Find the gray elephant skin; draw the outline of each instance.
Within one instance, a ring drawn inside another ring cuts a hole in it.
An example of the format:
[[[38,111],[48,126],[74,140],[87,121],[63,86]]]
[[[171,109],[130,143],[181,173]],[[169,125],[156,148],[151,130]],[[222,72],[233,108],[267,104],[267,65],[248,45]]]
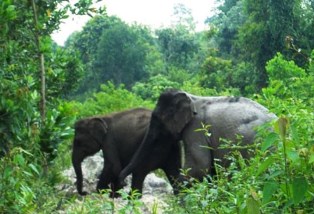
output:
[[[82,161],[87,157],[93,155],[99,151],[102,150],[104,158],[104,167],[100,176],[96,189],[99,191],[111,187],[111,197],[118,196],[117,191],[124,186],[118,182],[118,176],[122,169],[128,164],[144,138],[146,132],[151,118],[152,111],[144,108],[137,108],[102,116],[98,116],[81,119],[75,123],[75,132],[73,144],[72,158],[72,162],[76,175],[76,184],[77,190],[80,195],[85,195],[88,193],[83,191],[83,177],[81,165]],[[175,176],[172,171],[177,170],[180,163],[172,160],[178,160],[173,158],[178,151],[177,146],[172,146],[172,148],[167,148],[168,153],[163,155],[161,160],[155,161],[156,158],[146,162],[140,172],[133,172],[132,184],[133,183],[144,180],[142,174],[153,170],[159,168],[163,169],[169,177],[169,179]]]
[[[133,157],[129,164],[123,169],[119,176],[119,181],[122,183],[126,176],[133,172],[141,169],[143,162],[149,162],[150,158],[155,158],[154,154],[158,148],[170,148],[169,144],[177,144],[181,140],[183,143],[185,154],[183,169],[189,169],[188,175],[200,180],[208,174],[215,175],[214,161],[218,159],[221,166],[225,167],[229,164],[225,156],[230,151],[227,149],[219,149],[221,143],[220,139],[225,139],[235,143],[238,141],[239,136],[241,136],[241,145],[253,144],[256,133],[256,127],[272,120],[277,117],[268,111],[265,107],[249,99],[241,97],[227,97],[223,96],[213,97],[202,97],[189,94],[183,91],[173,90],[166,91],[160,95],[156,106],[152,113],[149,129],[139,149]],[[203,128],[202,124],[209,125],[209,131],[210,135],[205,135],[204,131],[195,131]],[[181,174],[175,174],[177,183],[182,183],[185,179]],[[249,155],[247,150],[240,150],[241,153],[244,158],[248,158]],[[140,191],[142,190],[142,183],[138,183],[134,187]],[[176,154],[176,158],[180,157]],[[179,192],[176,189],[175,193]],[[163,158],[161,156],[156,158]]]

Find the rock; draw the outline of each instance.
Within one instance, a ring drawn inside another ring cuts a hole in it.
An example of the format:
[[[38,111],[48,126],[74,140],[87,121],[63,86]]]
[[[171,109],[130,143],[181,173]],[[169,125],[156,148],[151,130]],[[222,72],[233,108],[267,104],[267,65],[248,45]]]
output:
[[[155,175],[154,173],[151,173],[147,175],[144,181],[143,194],[144,195],[154,195],[166,193],[168,194],[172,192],[172,188],[168,181]]]
[[[84,160],[82,164],[83,180],[83,190],[89,192],[89,193],[94,192],[96,192],[96,186],[98,181],[98,177],[100,174],[103,168],[103,163],[104,161],[101,152],[97,152],[94,156],[88,157]],[[71,187],[65,188],[65,191],[69,192],[73,192],[77,193],[75,184],[76,180],[76,177],[73,166],[62,173],[64,177],[68,178],[68,179],[72,185]]]

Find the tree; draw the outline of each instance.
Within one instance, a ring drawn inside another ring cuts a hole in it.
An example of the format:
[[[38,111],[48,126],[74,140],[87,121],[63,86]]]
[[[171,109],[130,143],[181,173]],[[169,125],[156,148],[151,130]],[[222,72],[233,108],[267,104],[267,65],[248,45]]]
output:
[[[102,33],[98,47],[97,56],[94,69],[97,73],[100,82],[105,82],[111,79],[116,84],[125,84],[128,88],[137,81],[144,79],[147,75],[145,68],[145,61],[148,50],[149,50],[143,35],[149,33],[144,31],[140,32],[137,28],[142,28],[136,25],[130,26],[122,22],[118,22]]]
[[[71,36],[66,43],[66,47],[80,52],[83,63],[85,67],[84,79],[80,87],[79,93],[85,92],[91,90],[98,90],[100,85],[110,80],[115,84],[124,84],[129,89],[135,82],[146,78],[149,72],[153,73],[153,69],[161,70],[163,66],[160,61],[152,34],[148,28],[138,25],[129,25],[118,18],[114,16],[106,16],[102,15],[93,18],[84,26],[83,31]]]
[[[178,4],[174,6],[174,12],[172,26],[168,28],[160,29],[156,30],[157,40],[161,53],[162,53],[167,73],[173,67],[180,69],[189,70],[192,60],[198,52],[199,48],[198,38],[195,32],[195,23],[191,13],[191,10],[187,8],[182,4]]]
[[[195,32],[196,25],[193,17],[191,9],[186,7],[184,4],[180,3],[176,4],[175,3],[173,10],[174,10],[173,14],[172,27],[175,28],[180,28],[185,30],[189,32]]]
[[[179,68],[188,70],[191,60],[197,52],[198,46],[196,40],[195,34],[190,33],[184,29],[180,28],[172,29],[174,28],[166,28],[164,29],[156,30],[156,33],[160,50],[163,56],[167,71],[173,66]]]
[[[239,29],[244,23],[247,17],[243,10],[243,1],[239,0],[229,0],[219,7],[220,12],[216,15],[208,19],[207,21],[210,25],[211,29],[209,31],[209,39],[214,40],[217,45],[219,49],[218,56],[226,57],[230,57],[238,52],[234,47],[234,42],[236,39]]]
[[[0,176],[1,192],[0,213],[35,213],[44,210],[48,212],[43,205],[54,191],[46,187],[55,185],[57,174],[52,167],[48,170],[57,153],[58,145],[70,136],[71,132],[69,125],[73,121],[73,116],[65,105],[61,104],[57,97],[51,97],[49,93],[39,95],[40,90],[45,90],[56,83],[62,83],[67,77],[68,62],[60,62],[54,54],[56,53],[50,35],[59,25],[62,20],[67,17],[67,11],[76,10],[80,13],[88,13],[93,0],[79,0],[74,7],[66,0],[58,0],[52,1],[44,0],[40,1],[24,0],[17,1],[11,0],[1,0],[0,5],[0,113]],[[46,107],[39,108],[40,96],[48,101]],[[40,71],[46,71],[46,75],[41,75],[48,85],[40,84]],[[60,96],[61,91],[57,89],[54,95]],[[71,56],[67,54],[68,60],[74,60]],[[58,76],[52,81],[52,74]]]
[[[313,32],[308,30],[313,23],[313,16],[309,15],[313,10],[310,5],[310,1],[297,0],[291,1],[283,0],[277,1],[229,0],[219,7],[221,13],[209,19],[210,24],[214,25],[213,30],[216,34],[211,33],[210,39],[214,41],[219,51],[216,56],[232,60],[234,67],[234,72],[241,72],[247,76],[251,76],[250,87],[252,89],[259,90],[267,85],[268,81],[268,77],[265,68],[266,62],[272,58],[278,52],[280,52],[289,58],[296,60],[297,64],[304,67],[308,64],[308,59],[311,49],[309,45],[313,40]],[[243,62],[247,65],[243,68]],[[239,77],[242,75],[234,75]]]
[[[0,57],[0,86],[1,96],[0,100],[1,124],[0,132],[1,138],[1,152],[5,153],[15,146],[21,146],[26,147],[25,142],[32,130],[35,128],[39,130],[44,127],[43,121],[45,120],[45,105],[38,109],[40,97],[38,91],[45,91],[48,87],[39,83],[48,79],[49,85],[54,85],[50,78],[54,74],[63,75],[67,73],[66,66],[64,66],[67,62],[62,64],[58,62],[52,61],[53,49],[52,41],[50,35],[53,31],[57,29],[62,20],[67,17],[67,12],[77,8],[81,14],[86,13],[91,10],[92,1],[78,1],[76,6],[72,6],[66,1],[42,1],[38,2],[30,1],[17,1],[5,0],[0,2],[0,25],[1,29],[0,38],[0,48],[1,52]],[[40,70],[43,70],[44,63],[47,71],[47,75],[42,74],[40,79]],[[65,7],[59,8],[57,4],[65,3]],[[45,100],[45,93],[41,93],[41,100]],[[53,98],[49,97],[50,104],[53,104]],[[38,112],[41,112],[41,119],[38,118]],[[56,78],[55,81],[59,83],[61,79]],[[42,60],[45,56],[45,62]],[[61,95],[59,93],[52,95]]]
[[[266,62],[272,58],[278,51],[281,52],[285,51],[285,47],[284,43],[286,35],[293,35],[295,32],[294,26],[295,18],[293,13],[293,9],[297,1],[289,1],[285,0],[277,1],[256,1],[246,0],[244,5],[248,18],[246,22],[239,30],[237,47],[242,49],[241,56],[242,54],[244,60],[253,62],[257,71],[258,77],[257,85],[260,88],[266,85],[267,81],[267,75],[265,69]]]

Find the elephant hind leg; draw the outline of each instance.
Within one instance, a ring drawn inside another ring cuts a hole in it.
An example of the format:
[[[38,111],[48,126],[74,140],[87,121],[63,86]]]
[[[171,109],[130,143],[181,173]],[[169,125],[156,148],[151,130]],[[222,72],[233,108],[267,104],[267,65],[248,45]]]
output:
[[[173,192],[176,196],[179,193],[181,184],[183,183],[180,178],[180,175],[179,170],[163,169],[173,189]]]
[[[106,145],[103,147],[106,147],[106,149],[103,149],[103,152],[105,160],[105,167],[109,165],[110,169],[108,173],[104,173],[110,178],[107,184],[107,186],[110,182],[111,195],[116,195],[116,191],[119,190],[117,183],[119,183],[117,181],[120,173],[122,170],[122,166],[119,158],[119,154],[115,146],[113,146],[115,145],[108,143],[112,141],[108,141]]]

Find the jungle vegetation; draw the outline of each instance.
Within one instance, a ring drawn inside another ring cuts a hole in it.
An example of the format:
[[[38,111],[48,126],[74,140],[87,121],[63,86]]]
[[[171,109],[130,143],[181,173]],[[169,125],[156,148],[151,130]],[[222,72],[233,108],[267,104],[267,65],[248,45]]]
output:
[[[106,15],[106,8],[93,8],[93,0],[78,0],[74,5],[66,0],[0,0],[0,208],[0,213],[53,213],[64,210],[70,213],[102,213],[106,210],[113,212],[113,203],[106,195],[82,198],[77,195],[67,195],[55,187],[67,181],[60,173],[71,166],[70,158],[74,122],[79,118],[137,107],[153,108],[160,93],[168,87],[178,88],[200,96],[227,95],[249,97],[264,105],[280,118],[273,124],[273,133],[260,129],[255,149],[256,155],[246,163],[236,152],[230,157],[234,162],[229,169],[219,169],[218,178],[211,182],[209,178],[183,191],[180,197],[169,196],[167,209],[163,213],[314,213],[314,90],[314,0],[279,0],[275,1],[251,0],[222,0],[214,15],[207,18],[208,30],[200,32],[196,30],[191,11],[182,5],[176,5],[176,19],[171,26],[154,30],[139,24],[128,24],[118,17]],[[90,15],[90,19],[81,31],[73,33],[67,40],[64,46],[57,45],[51,38],[52,32],[59,29],[61,22],[71,14]],[[134,198],[128,206],[115,211],[119,213],[139,213],[141,202]],[[80,206],[73,206],[74,200],[85,200]],[[277,152],[269,153],[269,147],[274,147]],[[152,213],[158,213],[157,204]],[[232,172],[233,179],[227,179]]]

